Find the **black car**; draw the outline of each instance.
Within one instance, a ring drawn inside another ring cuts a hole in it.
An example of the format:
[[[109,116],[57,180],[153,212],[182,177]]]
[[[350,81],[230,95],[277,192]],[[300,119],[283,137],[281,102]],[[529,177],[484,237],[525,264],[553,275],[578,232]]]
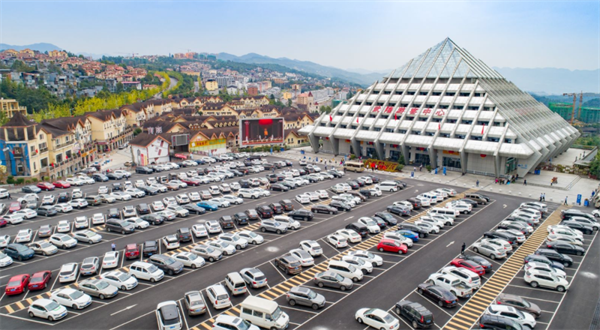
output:
[[[460,256],[462,259],[473,262],[480,265],[484,268],[486,273],[490,273],[492,271],[493,267],[493,266],[488,260],[481,256],[472,254],[462,253]]]
[[[345,228],[348,229],[354,230],[356,232],[363,238],[367,237],[369,235],[369,231],[367,227],[363,224],[359,222],[354,222],[354,223],[347,224]]]
[[[286,211],[290,211],[294,210],[294,206],[292,202],[290,200],[287,199],[279,201],[279,203],[283,208]]]
[[[415,198],[408,198],[407,201],[412,204],[413,208],[413,210],[420,209],[422,206],[421,201],[419,199]]]
[[[479,328],[482,329],[500,330],[498,329],[507,330],[520,330],[525,328],[517,323],[517,322],[510,318],[502,316],[487,314],[483,314],[479,320]]]
[[[106,175],[109,179],[110,180],[117,180],[122,179],[122,176],[116,174],[112,172],[107,173]]]
[[[359,183],[353,180],[352,180],[345,182],[354,190],[358,190],[360,187]]]
[[[295,189],[296,187],[296,186],[286,181],[282,181],[282,182],[278,184],[284,186],[290,190]]]
[[[229,171],[233,173],[236,176],[240,176],[240,177],[245,175],[246,174],[238,170],[234,169],[230,169]]]
[[[413,224],[402,222],[404,223],[399,223],[397,226],[399,230],[409,230],[414,232],[418,234],[420,238],[424,238],[429,236],[429,235],[428,231],[423,228]]]
[[[561,213],[561,219],[563,220],[567,220],[573,217],[582,217],[587,218],[593,221],[596,221],[595,217],[592,215],[581,211],[576,209],[568,209],[566,210],[562,210]]]
[[[112,208],[107,211],[107,217],[108,219],[112,218],[117,219],[121,219],[121,215],[118,209],[116,208]]]
[[[153,255],[158,253],[158,245],[157,241],[145,241],[143,245],[143,249],[142,252],[144,257],[152,256]]]
[[[273,191],[281,191],[285,192],[290,190],[291,189],[287,186],[283,184],[279,183],[275,183],[271,185],[270,190]]]
[[[562,225],[566,226],[572,229],[581,231],[584,234],[590,235],[594,233],[594,228],[584,223],[571,220],[567,220],[569,221],[562,221],[561,224]]]
[[[306,169],[302,168],[300,169],[298,169],[300,175],[303,176],[309,174],[309,173]]]
[[[368,198],[373,197],[373,195],[370,190],[364,189],[360,190],[359,189],[359,193],[364,196]]]
[[[397,186],[401,189],[402,189],[406,188],[407,184],[403,181],[399,180],[394,180],[392,181],[396,182]]]
[[[332,175],[336,178],[341,178],[342,176],[340,172],[336,170],[333,169],[326,172]]]
[[[367,201],[368,198],[367,197],[363,195],[358,192],[354,191],[349,191],[348,194],[353,195],[355,197],[359,198],[363,202]]]
[[[156,188],[149,186],[144,185],[137,188],[143,191],[148,195],[157,195],[159,192],[160,191]]]
[[[479,203],[471,199],[466,198],[462,198],[462,199],[459,200],[461,201],[471,205],[474,208],[478,207]]]
[[[184,267],[183,263],[169,256],[162,254],[155,254],[150,257],[148,261],[160,269],[163,270],[165,274],[172,275],[180,273]]]
[[[36,186],[32,185],[28,186],[26,186],[22,187],[22,192],[25,193],[38,193],[42,191],[41,189]]]
[[[372,218],[380,228],[382,231],[386,226],[387,228],[387,223],[382,219],[378,217],[374,217]]]
[[[513,235],[507,232],[492,231],[491,231],[484,232],[484,237],[487,238],[493,238],[491,239],[497,238],[505,240],[510,244],[512,245],[514,249],[516,249],[518,245],[516,236]]]
[[[222,228],[223,229],[230,229],[235,228],[234,222],[232,217],[228,215],[223,215],[225,216],[221,216],[218,221]]]
[[[67,192],[62,192],[58,194],[57,204],[58,203],[62,203],[69,202],[71,199],[71,197],[69,193]]]
[[[336,214],[339,212],[337,208],[327,205],[315,205],[311,207],[311,212],[314,213],[334,214]]]
[[[251,188],[251,182],[247,179],[242,179],[238,181],[239,184],[241,188]]]
[[[269,171],[278,167],[273,164],[262,164],[264,165],[260,165],[265,168],[264,169]],[[267,177],[269,177],[268,174]]]
[[[563,264],[566,267],[570,267],[573,263],[573,262],[572,258],[566,255],[564,255],[554,250],[550,249],[545,249],[541,248],[535,251],[536,256],[537,255],[541,255],[546,257],[552,261],[558,262]]]
[[[386,222],[388,225],[393,226],[391,225],[396,225],[398,221],[397,220],[393,215],[387,212],[377,212],[374,214],[374,218],[379,218]]]
[[[249,209],[244,212],[248,217],[249,220],[259,220],[259,217],[257,212],[253,209]]]
[[[381,179],[379,177],[372,175],[364,175],[372,179],[373,184],[380,183]]]
[[[302,220],[309,221],[313,220],[314,216],[314,214],[310,211],[303,209],[298,209],[300,210],[295,210],[288,213],[288,216],[296,220]]]
[[[551,260],[545,256],[541,255],[531,254],[524,258],[524,263],[534,262],[546,264],[551,267],[562,270],[564,271],[565,267],[563,264],[555,261]]]
[[[351,206],[343,202],[339,201],[331,201],[329,205],[330,206],[335,208],[339,210],[340,211],[346,211],[348,212],[352,210]]]
[[[418,285],[417,292],[422,295],[432,300],[437,303],[441,307],[452,308],[456,306],[458,298],[450,291],[440,286],[423,283]]]
[[[240,212],[233,215],[233,220],[237,223],[238,227],[240,225],[245,225],[249,223],[249,218],[247,214],[243,212]]]
[[[163,223],[165,219],[165,218],[159,215],[155,214],[147,214],[140,217],[141,219],[146,221],[154,225],[159,225]]]
[[[202,214],[206,213],[206,210],[203,208],[193,203],[189,203],[189,204],[182,205],[183,208],[187,210],[191,213],[198,214]]]
[[[269,206],[275,214],[282,214],[284,213],[284,209],[282,205],[278,203],[270,203]]]
[[[365,180],[360,178],[357,178],[352,181],[356,181],[359,185],[359,187],[364,187],[366,185],[366,181]]]
[[[57,210],[51,205],[42,205],[44,206],[40,206],[37,210],[38,215],[42,216],[43,215],[48,217],[51,216],[57,215]]]
[[[566,242],[556,241],[554,242],[547,242],[546,244],[547,248],[554,250],[559,253],[564,254],[566,254],[582,256],[585,254],[585,249],[579,246],[574,245]]]
[[[192,241],[192,236],[189,228],[185,227],[181,228],[179,228],[176,233],[176,235],[180,242],[185,242]]]
[[[427,309],[422,305],[416,302],[412,302],[407,300],[403,300],[398,302],[397,302],[394,309],[397,315],[404,317],[411,324],[414,329],[419,328],[430,328],[434,322],[434,318],[432,312]]]
[[[107,232],[119,232],[124,235],[128,233],[133,233],[135,230],[135,225],[132,224],[126,221],[122,221],[121,219],[116,219],[112,218],[107,220],[105,226]]]
[[[92,179],[93,179],[97,182],[105,182],[109,180],[109,179],[106,175],[98,173],[96,173],[92,175]]]
[[[140,166],[136,168],[136,173],[143,174],[150,174],[154,172],[154,170],[148,167],[142,166]]]
[[[139,215],[148,214],[150,213],[150,209],[146,203],[140,203],[142,204],[138,204],[136,207],[137,212]]]
[[[256,208],[256,211],[261,218],[265,219],[273,217],[273,212],[269,206],[264,205]]]
[[[292,161],[286,159],[286,160],[283,161],[286,163],[286,167],[287,166],[290,167],[288,166],[293,166],[293,165]]]

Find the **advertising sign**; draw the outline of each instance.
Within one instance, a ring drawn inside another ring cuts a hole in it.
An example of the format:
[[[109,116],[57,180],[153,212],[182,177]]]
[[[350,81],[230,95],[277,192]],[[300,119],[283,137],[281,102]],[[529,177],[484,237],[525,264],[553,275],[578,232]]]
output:
[[[240,146],[243,147],[261,145],[269,145],[284,144],[284,122],[283,118],[261,118],[257,119],[251,118],[253,119],[240,119]]]

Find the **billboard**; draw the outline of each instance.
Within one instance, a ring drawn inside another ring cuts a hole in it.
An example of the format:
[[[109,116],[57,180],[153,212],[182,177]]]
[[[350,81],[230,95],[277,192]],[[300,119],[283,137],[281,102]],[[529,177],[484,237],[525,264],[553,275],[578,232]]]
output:
[[[261,145],[265,145],[284,144],[284,118],[260,118],[258,119],[252,118],[250,119],[240,119],[240,146],[243,147]]]

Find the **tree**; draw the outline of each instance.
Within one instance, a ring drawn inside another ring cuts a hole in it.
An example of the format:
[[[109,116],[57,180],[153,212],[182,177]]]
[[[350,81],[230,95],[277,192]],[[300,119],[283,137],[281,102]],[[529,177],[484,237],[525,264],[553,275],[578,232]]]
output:
[[[142,133],[142,129],[138,127],[133,131],[133,135],[136,136],[141,133]]]
[[[116,93],[120,93],[123,92],[124,88],[122,83],[120,82],[118,82],[116,86]]]
[[[288,98],[287,106],[290,107],[292,106],[292,102],[291,97],[289,100]]]

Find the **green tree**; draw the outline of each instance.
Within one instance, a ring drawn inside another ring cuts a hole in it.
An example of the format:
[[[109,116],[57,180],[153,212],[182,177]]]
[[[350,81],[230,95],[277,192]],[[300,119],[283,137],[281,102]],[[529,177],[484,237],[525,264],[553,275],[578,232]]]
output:
[[[136,136],[141,133],[142,133],[142,129],[138,127],[133,131],[134,136]]]
[[[292,106],[292,102],[291,97],[289,100],[288,98],[287,106],[290,107]]]
[[[122,83],[120,82],[118,82],[116,86],[116,93],[120,93],[123,92],[124,88]]]

